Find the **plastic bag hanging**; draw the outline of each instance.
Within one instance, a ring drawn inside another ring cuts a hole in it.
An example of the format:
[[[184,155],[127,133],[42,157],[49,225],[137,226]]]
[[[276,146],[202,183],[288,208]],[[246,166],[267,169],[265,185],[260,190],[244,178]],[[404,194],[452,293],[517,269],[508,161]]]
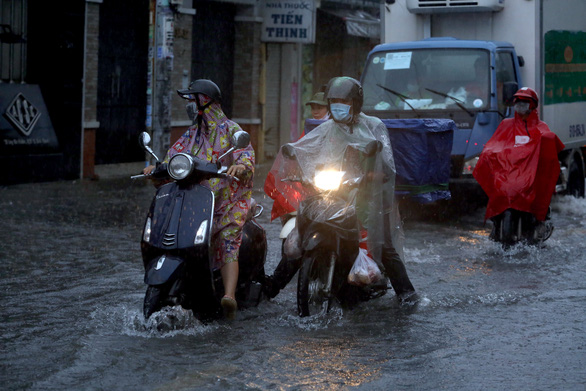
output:
[[[359,253],[348,276],[348,283],[358,286],[364,286],[372,284],[376,282],[383,277],[381,272],[374,260],[370,257],[365,249],[359,247]]]

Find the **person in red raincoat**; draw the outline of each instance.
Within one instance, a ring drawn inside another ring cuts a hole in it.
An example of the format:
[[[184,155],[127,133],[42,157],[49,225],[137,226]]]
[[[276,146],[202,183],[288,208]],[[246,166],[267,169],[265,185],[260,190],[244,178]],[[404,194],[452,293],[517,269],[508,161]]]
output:
[[[539,102],[537,93],[531,88],[523,87],[514,94],[514,118],[503,120],[491,138],[486,144],[476,165],[473,175],[489,198],[485,219],[489,219],[502,213],[509,208],[533,214],[537,220],[543,222],[547,217],[550,203],[560,171],[558,153],[564,149],[564,145],[555,133],[550,130],[547,124],[539,119],[537,109]]]

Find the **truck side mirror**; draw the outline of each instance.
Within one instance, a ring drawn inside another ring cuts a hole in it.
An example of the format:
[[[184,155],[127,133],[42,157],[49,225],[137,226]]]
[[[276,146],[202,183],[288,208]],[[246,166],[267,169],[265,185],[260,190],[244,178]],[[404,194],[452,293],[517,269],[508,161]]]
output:
[[[518,90],[519,88],[518,83],[513,81],[509,81],[511,82],[507,82],[503,83],[503,101],[507,106],[511,106],[513,105],[514,95]]]

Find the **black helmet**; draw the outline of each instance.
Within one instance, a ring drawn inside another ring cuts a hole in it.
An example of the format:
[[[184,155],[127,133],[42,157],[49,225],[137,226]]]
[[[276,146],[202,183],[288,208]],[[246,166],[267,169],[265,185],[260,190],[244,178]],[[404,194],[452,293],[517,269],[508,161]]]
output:
[[[198,93],[203,94],[209,97],[213,100],[217,102],[221,102],[221,92],[219,88],[213,81],[206,79],[199,79],[194,81],[190,84],[188,89],[176,90],[180,97],[185,99],[189,99],[189,95]]]
[[[351,100],[352,104],[353,116],[359,115],[363,104],[363,90],[359,81],[353,78],[344,76],[345,77],[335,77],[330,80],[326,88],[326,97],[328,104],[328,109],[330,109],[330,99],[338,99]]]

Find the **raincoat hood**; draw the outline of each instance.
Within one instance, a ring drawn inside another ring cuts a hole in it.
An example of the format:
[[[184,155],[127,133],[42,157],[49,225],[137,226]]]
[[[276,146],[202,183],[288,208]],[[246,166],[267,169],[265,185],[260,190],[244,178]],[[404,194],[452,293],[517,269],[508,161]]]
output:
[[[216,102],[213,102],[198,113],[197,121],[192,125],[184,136],[185,140],[184,139],[181,145],[181,150],[174,148],[169,149],[168,153],[165,159],[166,162],[177,153],[180,152],[190,151],[195,154],[194,146],[201,144],[201,133],[203,132],[206,136],[210,137],[217,132],[218,126],[231,127],[235,125],[235,123],[229,120],[223,111],[220,104]]]

